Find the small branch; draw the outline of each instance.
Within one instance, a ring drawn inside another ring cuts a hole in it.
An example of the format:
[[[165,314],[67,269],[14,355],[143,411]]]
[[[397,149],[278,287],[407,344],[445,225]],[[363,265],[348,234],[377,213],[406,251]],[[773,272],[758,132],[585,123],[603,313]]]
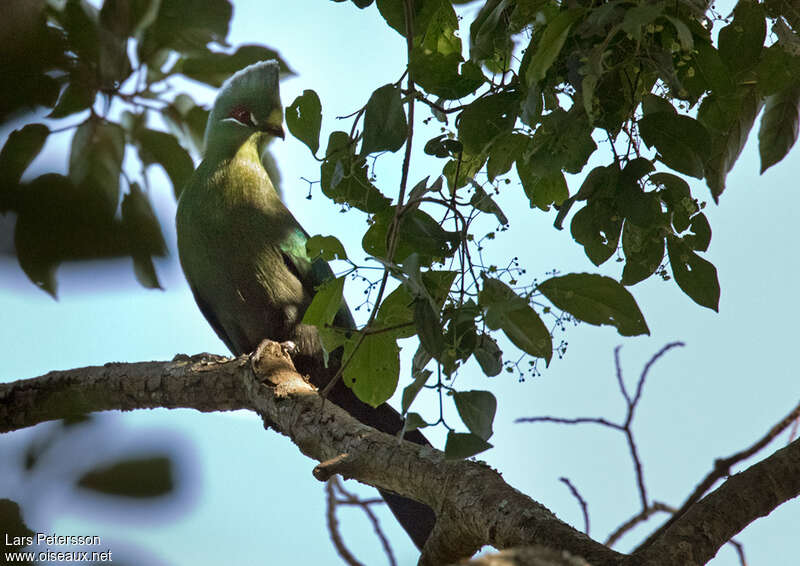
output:
[[[397,566],[397,562],[390,544],[380,525],[378,518],[368,506],[374,502],[385,503],[381,500],[362,500],[352,493],[346,490],[336,476],[328,481],[326,485],[332,486],[345,500],[336,500],[336,505],[351,505],[358,506],[364,512],[371,523],[376,534],[383,548],[390,566]]]
[[[716,460],[713,468],[699,484],[674,515],[662,526],[652,534],[639,548],[647,548],[655,539],[659,537],[686,513],[718,480],[730,475],[730,467],[750,457],[765,447],[784,430],[790,426],[796,419],[800,418],[800,402],[786,416],[777,423],[760,439],[748,448],[725,458]]]
[[[753,521],[768,514],[782,503],[800,495],[800,476],[797,472],[800,467],[800,440],[796,440],[787,446],[778,450],[767,458],[732,476],[719,487],[694,504],[668,527],[660,530],[631,556],[631,563],[653,566],[665,566],[680,564],[689,566],[704,564],[711,559],[724,544]]]
[[[326,518],[331,540],[335,549],[342,560],[350,566],[365,566],[359,562],[346,546],[342,537],[339,527],[339,523],[336,514],[337,500],[334,491],[335,477],[326,482],[325,487],[327,505],[326,508]]]
[[[611,547],[626,533],[634,527],[643,522],[648,520],[652,515],[658,512],[675,513],[675,509],[665,504],[658,502],[652,502],[654,503],[624,523],[613,532],[609,536],[604,543],[607,546]]]
[[[584,533],[588,536],[590,532],[590,524],[588,510],[588,505],[577,489],[567,477],[562,477],[558,479],[566,485],[579,504],[583,514],[585,528],[584,529]]]

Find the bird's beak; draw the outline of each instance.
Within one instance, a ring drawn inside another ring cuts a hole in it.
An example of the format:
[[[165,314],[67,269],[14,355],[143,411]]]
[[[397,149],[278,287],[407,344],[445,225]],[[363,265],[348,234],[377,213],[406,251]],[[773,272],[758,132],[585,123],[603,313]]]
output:
[[[264,129],[264,131],[274,136],[274,137],[278,137],[283,140],[285,140],[285,133],[281,125],[274,125],[268,124]]]

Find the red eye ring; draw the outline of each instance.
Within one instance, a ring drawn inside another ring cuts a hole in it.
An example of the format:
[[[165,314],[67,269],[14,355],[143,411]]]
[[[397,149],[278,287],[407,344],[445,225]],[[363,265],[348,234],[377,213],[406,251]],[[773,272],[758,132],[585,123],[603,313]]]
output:
[[[253,127],[254,125],[251,119],[251,114],[247,108],[242,105],[238,105],[233,108],[229,113],[228,117],[232,118],[244,125],[248,126]]]

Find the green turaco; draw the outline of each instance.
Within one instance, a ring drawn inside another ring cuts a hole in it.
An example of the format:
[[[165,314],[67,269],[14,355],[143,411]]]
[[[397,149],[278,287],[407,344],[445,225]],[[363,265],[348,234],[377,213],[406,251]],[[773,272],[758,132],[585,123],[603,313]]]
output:
[[[252,352],[263,339],[294,343],[293,358],[299,372],[309,375],[316,386],[323,388],[338,368],[342,352],[332,352],[326,367],[316,329],[300,323],[318,285],[332,276],[331,268],[321,258],[311,261],[306,252],[307,234],[281,200],[260,158],[264,146],[275,138],[284,138],[282,108],[279,93],[279,70],[277,61],[255,63],[235,74],[220,88],[206,127],[204,159],[182,191],[177,209],[177,231],[180,260],[188,283],[203,314],[221,339],[235,356]],[[401,416],[387,404],[374,409],[360,401],[340,379],[328,398],[366,424],[392,435],[402,428]],[[430,507],[390,493],[382,493],[393,512],[418,547],[423,546],[436,520]],[[348,306],[343,303],[333,323],[342,327],[355,327]],[[422,435],[415,431],[406,435],[406,439],[423,444],[427,443]]]

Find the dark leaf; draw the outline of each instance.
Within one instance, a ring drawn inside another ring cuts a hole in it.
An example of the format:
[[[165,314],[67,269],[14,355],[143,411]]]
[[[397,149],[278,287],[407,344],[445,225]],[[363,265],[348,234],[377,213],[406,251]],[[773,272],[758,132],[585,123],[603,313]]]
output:
[[[25,171],[41,150],[50,132],[49,128],[42,124],[29,124],[18,130],[15,130],[9,134],[8,138],[0,153],[0,192],[11,190],[19,181]],[[0,211],[3,211],[3,206],[0,206]]]
[[[480,437],[470,433],[457,433],[449,430],[445,448],[445,455],[446,459],[465,459],[492,448],[492,445]]]
[[[165,456],[154,456],[147,458],[133,458],[116,462],[110,465],[101,466],[83,475],[78,481],[78,485],[84,488],[110,495],[137,498],[144,498],[161,497],[174,490],[174,482],[171,459]]]
[[[459,114],[457,122],[459,139],[468,153],[476,154],[482,152],[489,143],[499,135],[511,131],[516,120],[519,103],[517,93],[500,93],[479,98],[471,103]]]
[[[761,173],[763,174],[768,168],[782,160],[797,141],[800,118],[800,86],[793,86],[767,98],[759,132],[759,149],[761,160]]]
[[[622,231],[622,245],[626,260],[621,281],[623,285],[633,285],[651,276],[660,265],[664,255],[664,238],[657,230],[641,228],[630,221],[626,221]]]
[[[473,390],[474,391],[456,392],[453,393],[453,398],[460,417],[471,433],[486,441],[492,436],[493,432],[492,428],[497,406],[497,402],[495,396],[491,393],[487,391],[483,391]]]
[[[571,27],[583,14],[583,10],[579,9],[561,11],[548,23],[541,35],[535,35],[532,39],[528,49],[534,49],[533,54],[525,76],[526,82],[529,86],[542,80],[558,56],[565,42]]]
[[[539,284],[538,289],[557,307],[588,323],[596,325],[613,325],[622,336],[633,336],[650,333],[645,320],[633,296],[618,282],[611,278],[595,274],[583,273],[573,273],[562,276],[554,277]]]
[[[571,233],[574,239],[583,246],[586,254],[595,265],[600,265],[606,261],[613,255],[617,248],[622,227],[622,218],[614,208],[604,199],[591,201],[574,215],[571,224]]]
[[[518,133],[508,132],[497,137],[493,142],[488,151],[487,175],[490,181],[494,181],[497,176],[504,174],[510,170],[512,165],[520,158],[529,141],[530,137]]]
[[[690,226],[692,234],[689,234],[683,237],[684,242],[695,251],[707,251],[711,238],[711,228],[707,218],[702,212],[692,217]]]
[[[286,121],[289,131],[298,139],[310,148],[312,154],[316,154],[319,148],[319,139],[322,119],[321,110],[321,103],[316,92],[312,90],[304,90],[302,95],[298,96],[290,106],[286,108]]]
[[[531,307],[526,300],[518,295],[504,283],[496,279],[484,278],[484,286],[479,295],[479,303],[485,311],[485,321],[490,330],[502,329],[508,338],[519,348],[532,356],[544,358],[548,364],[552,356],[552,340],[549,332],[539,316]]]
[[[61,94],[55,107],[47,117],[54,119],[58,119],[63,118],[72,114],[84,111],[90,108],[94,102],[96,93],[83,83],[72,81],[66,87]]]
[[[486,375],[490,377],[498,375],[503,368],[502,352],[494,338],[487,334],[481,333],[478,337],[476,348],[472,353]]]
[[[433,308],[429,300],[425,298],[420,298],[414,301],[414,318],[418,335],[421,343],[425,350],[434,357],[438,357],[444,348],[445,343],[442,331],[442,324],[438,313]]]
[[[162,288],[159,282],[152,260],[152,256],[164,256],[167,250],[159,222],[148,199],[134,182],[131,186],[130,192],[123,198],[121,207],[123,228],[128,239],[129,251],[134,263],[134,269],[137,279],[144,288],[158,289]]]
[[[705,127],[696,120],[687,116],[679,115],[666,112],[660,112],[647,115],[639,120],[638,125],[642,138],[649,147],[655,147],[658,151],[663,162],[670,167],[680,172],[699,178],[704,178],[704,164],[710,155],[710,137]]]
[[[693,300],[703,306],[718,312],[720,291],[716,268],[708,261],[700,257],[684,242],[679,238],[667,236],[667,248],[674,278],[679,287]]]
[[[278,60],[281,74],[294,74],[277,51],[262,45],[252,44],[246,44],[238,47],[234,53],[214,52],[206,50],[196,53],[191,53],[180,59],[172,71],[181,73],[190,78],[215,87],[220,87],[227,78],[234,73],[252,64],[272,59]]]
[[[325,160],[321,166],[321,186],[324,194],[336,202],[353,206],[369,213],[376,213],[386,208],[390,202],[369,180],[366,162],[363,157],[358,157],[354,154],[353,141],[346,132],[334,131],[329,138]]]
[[[168,48],[184,53],[190,53],[204,50],[208,43],[215,42],[224,45],[228,34],[229,24],[232,14],[232,6],[229,0],[206,0],[200,10],[194,0],[161,0],[159,4],[158,15],[151,25],[144,30],[144,34],[139,43],[140,60],[147,62],[161,49]]]
[[[335,236],[329,236],[315,235],[308,239],[306,243],[306,252],[312,260],[320,257],[326,261],[331,261],[335,259],[346,260],[347,256],[344,248],[341,242]]]
[[[139,155],[145,165],[158,164],[163,167],[173,185],[173,191],[177,198],[180,194],[181,190],[192,174],[194,167],[193,161],[187,152],[178,142],[174,136],[160,131],[144,128],[137,132],[136,141],[139,147]]]
[[[397,232],[397,243],[393,260],[397,263],[402,263],[412,253],[418,254],[420,263],[424,265],[430,265],[433,261],[447,257],[453,253],[459,240],[459,233],[445,231],[429,214],[417,209],[405,213],[401,218]],[[369,254],[376,257],[387,258],[387,238],[394,214],[392,208],[376,215],[372,225],[365,234],[362,240],[362,247]]]
[[[414,381],[403,389],[401,406],[402,414],[406,414],[409,408],[418,394],[422,389],[425,383],[432,373],[430,370],[421,370],[416,373]]]
[[[69,178],[75,186],[84,188],[90,192],[92,201],[98,208],[98,213],[111,216],[116,212],[119,199],[119,181],[125,148],[124,130],[117,124],[91,118],[78,127],[73,138],[69,161]]]
[[[730,69],[738,75],[756,66],[763,47],[766,34],[766,22],[763,6],[754,0],[739,0],[734,10],[734,18],[732,22],[720,30],[718,40],[720,56]]]
[[[402,146],[406,139],[408,127],[401,97],[400,88],[391,84],[387,84],[374,91],[366,105],[361,155],[383,151],[396,151]]]
[[[508,225],[508,219],[494,200],[477,184],[475,187],[475,192],[470,201],[470,204],[476,209],[487,213],[494,214],[498,221],[502,225]]]

